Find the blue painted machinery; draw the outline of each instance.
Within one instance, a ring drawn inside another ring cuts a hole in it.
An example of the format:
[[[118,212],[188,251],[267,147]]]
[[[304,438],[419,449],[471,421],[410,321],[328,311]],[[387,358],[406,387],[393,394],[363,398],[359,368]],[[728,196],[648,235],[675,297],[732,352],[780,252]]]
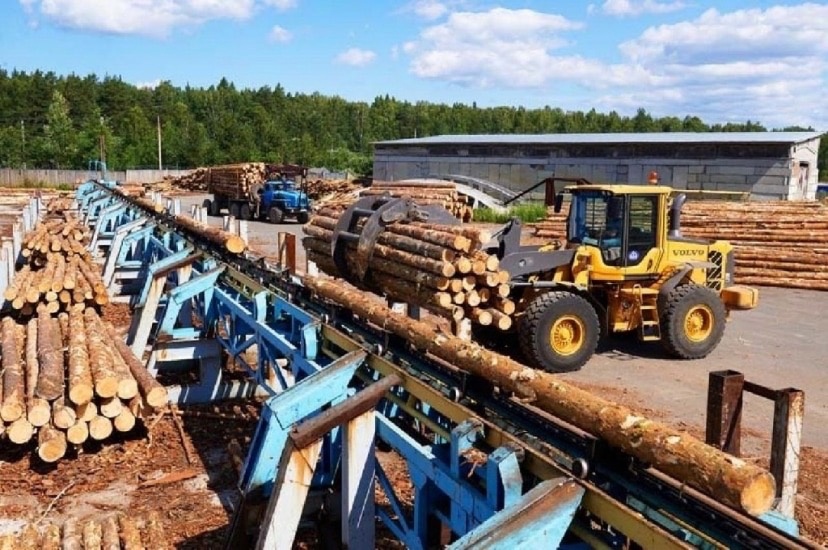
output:
[[[79,188],[76,200],[93,233],[92,247],[102,256],[104,281],[117,300],[129,301],[135,313],[126,341],[156,375],[186,370],[196,373],[197,381],[170,387],[171,399],[180,404],[209,402],[217,399],[263,397],[261,416],[243,468],[228,548],[290,548],[300,525],[315,524],[321,533],[350,548],[374,548],[376,517],[405,547],[496,548],[570,548],[639,546],[653,548],[703,547],[807,548],[788,519],[779,528],[731,509],[613,450],[586,433],[495,391],[490,385],[413,351],[408,344],[354,317],[350,311],[316,299],[285,269],[249,255],[230,255],[175,224],[173,216],[147,210],[105,185],[90,181]],[[403,459],[412,497],[405,499],[393,482],[386,451],[394,449]],[[228,360],[247,375],[242,379],[227,376]],[[384,497],[382,505],[375,505],[375,483]]]

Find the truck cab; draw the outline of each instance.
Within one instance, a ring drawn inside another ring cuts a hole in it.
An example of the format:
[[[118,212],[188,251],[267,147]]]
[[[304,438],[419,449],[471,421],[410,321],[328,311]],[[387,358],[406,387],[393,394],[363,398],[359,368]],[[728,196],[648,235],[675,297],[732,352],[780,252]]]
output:
[[[294,180],[282,178],[265,181],[261,191],[261,209],[272,223],[280,223],[285,216],[295,216],[299,223],[308,223],[311,202],[307,194],[302,190],[298,188]]]

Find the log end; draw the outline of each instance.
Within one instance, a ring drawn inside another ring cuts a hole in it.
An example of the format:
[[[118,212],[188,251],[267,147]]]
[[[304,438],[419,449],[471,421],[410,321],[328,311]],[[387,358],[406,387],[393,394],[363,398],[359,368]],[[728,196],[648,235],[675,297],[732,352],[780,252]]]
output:
[[[139,391],[138,385],[135,379],[131,378],[123,379],[119,381],[117,394],[119,398],[126,400],[131,399],[137,395]]]
[[[89,438],[89,431],[88,424],[82,420],[78,420],[75,424],[67,429],[66,436],[68,442],[77,445],[84,443]]]
[[[4,402],[0,408],[0,418],[6,422],[13,422],[24,416],[25,411],[21,402],[17,400],[8,400]]]
[[[92,439],[99,441],[106,439],[112,434],[113,428],[112,423],[109,418],[98,415],[89,422],[89,434]]]
[[[35,427],[41,427],[47,424],[51,417],[51,409],[47,401],[38,399],[36,403],[32,404],[29,408],[27,416],[28,421]]]
[[[117,395],[119,382],[115,376],[103,378],[96,381],[94,390],[97,395],[103,398],[111,398]]]
[[[74,404],[79,406],[84,405],[92,401],[93,396],[93,388],[84,384],[77,384],[70,387],[69,394],[69,400]]]
[[[31,440],[34,434],[34,429],[32,425],[27,419],[19,418],[9,425],[6,429],[6,434],[9,440],[14,443],[20,445],[24,444]]]
[[[234,235],[227,237],[225,245],[228,251],[235,254],[239,254],[246,249],[246,243],[241,237]]]
[[[166,388],[162,386],[155,386],[146,394],[145,400],[148,405],[153,408],[163,408],[168,402],[168,396]]]
[[[741,492],[741,505],[744,511],[753,516],[758,516],[766,512],[771,509],[775,497],[776,489],[775,478],[768,472],[762,472],[761,475],[756,476],[751,482],[747,483]]]

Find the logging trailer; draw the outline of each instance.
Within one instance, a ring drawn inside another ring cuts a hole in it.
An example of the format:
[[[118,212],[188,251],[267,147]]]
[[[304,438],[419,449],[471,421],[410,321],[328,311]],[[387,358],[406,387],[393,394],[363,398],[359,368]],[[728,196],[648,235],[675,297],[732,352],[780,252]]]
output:
[[[349,548],[374,548],[377,520],[407,548],[605,548],[815,548],[799,537],[791,506],[770,510],[774,494],[793,504],[796,484],[789,482],[798,442],[781,438],[779,478],[707,444],[556,379],[403,315],[395,315],[369,295],[324,278],[297,276],[287,251],[276,265],[251,253],[236,254],[192,224],[182,224],[174,198],[166,211],[159,211],[160,194],[147,204],[90,181],[78,188],[77,197],[85,223],[94,228],[90,249],[104,257],[103,279],[116,301],[130,301],[135,311],[126,342],[154,375],[176,372],[189,382],[167,388],[170,401],[184,404],[267,395],[243,465],[226,548],[290,548],[302,523]],[[403,458],[412,485],[408,497],[392,481],[376,450],[379,442]],[[228,356],[249,376],[244,380],[223,378],[222,367]],[[391,222],[400,213],[391,202],[374,220]],[[790,434],[802,410],[779,407],[785,411]],[[386,497],[386,505],[374,504],[377,483]],[[286,250],[293,236],[279,234]],[[180,375],[182,369],[194,371],[195,380]]]

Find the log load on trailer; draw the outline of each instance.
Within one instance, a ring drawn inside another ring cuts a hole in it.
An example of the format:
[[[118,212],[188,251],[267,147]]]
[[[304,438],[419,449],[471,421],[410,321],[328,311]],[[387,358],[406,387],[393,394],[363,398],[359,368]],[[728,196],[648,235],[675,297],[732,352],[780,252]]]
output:
[[[251,163],[213,167],[209,169],[207,176],[207,190],[213,195],[212,199],[205,199],[203,205],[211,216],[219,216],[225,208],[229,214],[242,220],[258,220],[263,219],[277,224],[291,218],[302,224],[308,222],[311,202],[305,189],[307,174],[307,168],[303,166],[284,164],[277,165],[260,163]]]

